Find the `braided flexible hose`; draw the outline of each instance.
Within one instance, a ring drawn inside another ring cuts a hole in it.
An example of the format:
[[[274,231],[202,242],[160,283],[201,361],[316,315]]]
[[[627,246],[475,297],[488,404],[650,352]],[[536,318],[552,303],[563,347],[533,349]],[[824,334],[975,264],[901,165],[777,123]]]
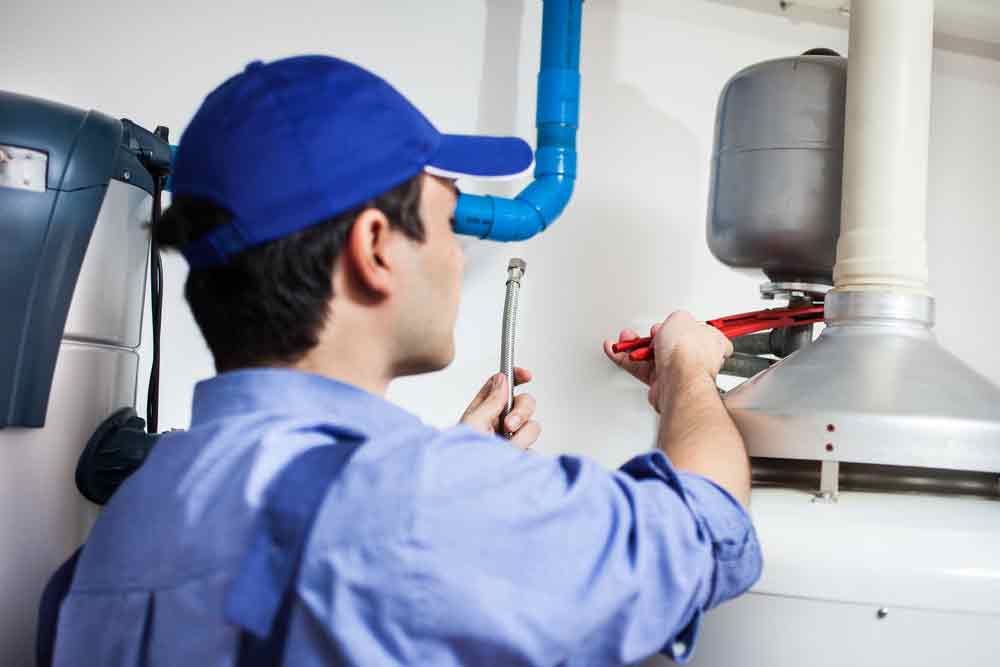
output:
[[[500,371],[507,377],[507,402],[506,407],[501,414],[498,428],[499,432],[509,438],[512,434],[503,430],[503,421],[512,409],[514,393],[514,356],[517,312],[520,284],[526,269],[526,262],[519,258],[513,258],[509,261],[506,288],[506,293],[503,313],[501,343]]]

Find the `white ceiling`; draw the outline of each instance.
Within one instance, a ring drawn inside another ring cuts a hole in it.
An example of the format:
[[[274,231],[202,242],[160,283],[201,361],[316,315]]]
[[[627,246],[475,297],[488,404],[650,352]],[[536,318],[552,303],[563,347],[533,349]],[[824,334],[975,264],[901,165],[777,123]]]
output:
[[[935,12],[936,16],[935,46],[1000,60],[1000,0],[937,0]],[[719,3],[787,17],[792,20],[806,21],[846,28],[848,24],[850,0],[747,0],[711,0]]]

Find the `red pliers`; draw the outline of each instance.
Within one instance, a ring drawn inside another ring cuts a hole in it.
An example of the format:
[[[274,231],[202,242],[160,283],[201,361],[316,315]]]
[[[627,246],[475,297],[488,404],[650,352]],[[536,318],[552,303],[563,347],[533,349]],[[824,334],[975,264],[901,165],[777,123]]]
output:
[[[720,330],[729,339],[771,329],[777,329],[822,322],[824,318],[824,305],[802,307],[769,309],[709,320],[706,323]],[[645,337],[614,344],[612,348],[614,353],[629,352],[629,358],[634,361],[650,360],[653,356],[652,337]]]

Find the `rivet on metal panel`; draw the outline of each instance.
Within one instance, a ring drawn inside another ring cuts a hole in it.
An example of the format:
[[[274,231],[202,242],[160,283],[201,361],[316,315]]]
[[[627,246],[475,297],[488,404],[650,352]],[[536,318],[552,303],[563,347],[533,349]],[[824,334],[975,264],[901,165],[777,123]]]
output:
[[[885,619],[888,615],[889,611],[887,608],[883,607],[883,608],[878,609],[876,615],[879,620]]]

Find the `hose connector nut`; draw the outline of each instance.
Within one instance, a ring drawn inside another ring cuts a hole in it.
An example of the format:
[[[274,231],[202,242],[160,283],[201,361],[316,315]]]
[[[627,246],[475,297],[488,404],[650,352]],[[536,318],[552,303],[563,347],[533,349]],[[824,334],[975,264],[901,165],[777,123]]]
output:
[[[508,268],[508,282],[515,282],[519,284],[526,271],[527,262],[519,258],[512,258],[509,263]]]

